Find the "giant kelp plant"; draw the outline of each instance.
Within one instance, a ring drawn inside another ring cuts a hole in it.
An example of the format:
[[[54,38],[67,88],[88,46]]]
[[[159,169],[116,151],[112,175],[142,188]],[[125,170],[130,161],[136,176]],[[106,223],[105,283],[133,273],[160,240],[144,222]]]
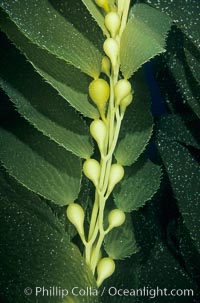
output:
[[[121,302],[175,302],[199,302],[200,266],[199,251],[200,247],[199,234],[200,225],[199,214],[200,188],[199,147],[200,106],[198,93],[199,85],[199,48],[198,25],[199,6],[198,1],[148,0],[144,1],[116,0],[0,0],[0,26],[1,30],[0,69],[1,104],[0,153],[1,167],[0,172],[1,242],[0,253],[1,259],[0,298],[6,302]],[[157,289],[168,289],[165,296],[149,291]],[[144,287],[146,291],[138,295],[135,291]]]

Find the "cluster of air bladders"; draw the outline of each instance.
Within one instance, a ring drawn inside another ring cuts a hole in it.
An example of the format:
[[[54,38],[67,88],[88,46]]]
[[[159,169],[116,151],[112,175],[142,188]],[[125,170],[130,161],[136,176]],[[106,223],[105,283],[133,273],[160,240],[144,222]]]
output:
[[[91,99],[97,107],[101,118],[93,120],[90,126],[90,131],[91,135],[97,144],[102,158],[105,158],[109,153],[109,130],[110,114],[108,114],[109,110],[109,101],[112,93],[114,102],[113,111],[119,113],[122,118],[127,107],[132,101],[133,96],[130,82],[126,79],[119,79],[119,56],[120,36],[119,34],[121,25],[121,21],[126,0],[118,1],[117,5],[111,8],[107,0],[95,0],[96,4],[102,9],[105,15],[105,25],[109,33],[109,35],[103,45],[105,55],[102,60],[102,66],[101,70],[114,84],[113,88],[107,81],[102,78],[96,78],[89,84],[89,95]],[[85,245],[89,244],[90,239],[86,240],[84,229],[85,214],[83,209],[79,203],[71,203],[67,209],[67,216],[69,220],[75,227]],[[101,194],[100,181],[100,177],[102,168],[101,161],[100,163],[95,159],[90,158],[85,161],[83,165],[83,171],[86,177],[92,181],[96,189],[97,193]],[[97,275],[97,284],[98,286],[115,271],[115,263],[113,259],[109,257],[103,257],[99,254],[97,266],[95,270]],[[109,173],[109,177],[106,186],[106,191],[103,198],[107,199],[110,194],[113,190],[116,184],[120,182],[124,175],[124,168],[118,163],[110,164]],[[113,209],[108,214],[108,226],[104,233],[105,235],[114,228],[121,226],[125,221],[125,215],[123,211],[119,209]],[[90,261],[86,259],[89,264],[87,265],[91,266]],[[95,224],[98,224],[98,218]],[[119,5],[121,6],[119,11]]]

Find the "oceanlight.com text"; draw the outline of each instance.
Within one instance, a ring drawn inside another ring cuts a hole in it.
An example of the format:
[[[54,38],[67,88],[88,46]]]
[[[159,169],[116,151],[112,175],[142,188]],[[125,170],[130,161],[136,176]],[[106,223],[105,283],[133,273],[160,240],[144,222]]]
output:
[[[104,287],[98,289],[90,287],[82,288],[75,286],[73,288],[69,289],[54,286],[47,288],[43,286],[38,286],[33,288],[27,286],[24,290],[24,294],[27,296],[44,297],[56,297],[60,298],[71,297],[81,297],[85,296],[87,297],[102,296],[104,295],[112,297],[148,297],[151,299],[158,297],[166,296],[171,297],[194,297],[194,289],[172,289],[164,288],[162,289],[158,287],[154,288],[146,287],[146,286],[141,288],[135,289],[119,288],[112,286],[108,288]]]

